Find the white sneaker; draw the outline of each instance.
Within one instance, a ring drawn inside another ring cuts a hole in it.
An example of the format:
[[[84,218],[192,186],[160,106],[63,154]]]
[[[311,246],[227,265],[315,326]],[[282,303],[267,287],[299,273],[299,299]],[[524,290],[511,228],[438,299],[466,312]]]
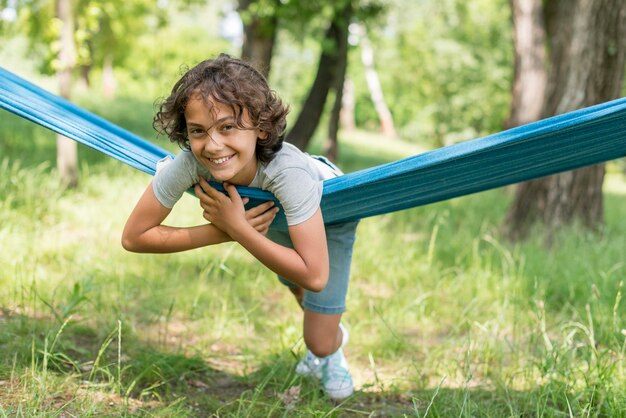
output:
[[[322,374],[322,368],[324,364],[323,360],[316,356],[309,350],[307,352],[297,365],[295,371],[298,374],[304,376],[310,376],[321,380]]]
[[[342,342],[340,348],[342,348],[348,343],[349,339],[349,333],[347,329],[340,322],[339,327],[342,332]]]
[[[335,353],[327,357],[323,358],[324,364],[322,368],[322,376],[321,380],[324,390],[331,399],[336,400],[341,400],[346,398],[353,394],[354,388],[353,383],[342,348],[339,348]]]
[[[322,379],[322,368],[324,364],[323,360],[315,355],[308,349],[306,353],[297,365],[295,370],[297,374],[304,376],[309,376],[314,377],[318,379]],[[347,343],[349,339],[349,332],[340,322],[339,327],[342,332],[342,342],[340,348],[343,348]]]
[[[325,392],[332,400],[341,400],[351,396],[354,390],[353,383],[342,348],[346,345],[349,339],[349,332],[341,323],[339,326],[342,332],[342,343],[339,349],[334,353],[324,358],[320,358],[316,356],[309,350],[297,365],[295,370],[298,375],[314,377],[320,379]]]

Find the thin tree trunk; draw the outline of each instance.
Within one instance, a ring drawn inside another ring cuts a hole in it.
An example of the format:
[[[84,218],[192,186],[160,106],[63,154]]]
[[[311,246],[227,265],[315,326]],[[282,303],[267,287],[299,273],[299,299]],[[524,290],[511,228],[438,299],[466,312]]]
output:
[[[91,85],[91,81],[90,77],[92,68],[91,64],[82,64],[84,65],[80,65],[80,76],[78,85],[80,89],[84,90],[88,90],[89,89]]]
[[[251,0],[239,0],[238,9],[244,24],[244,36],[241,55],[242,59],[252,63],[265,77],[269,76],[271,68],[271,61],[276,40],[278,21],[277,13],[274,13],[270,16],[260,16],[252,14],[249,10],[250,6],[255,1]],[[280,1],[275,1],[273,6],[276,10],[280,5]]]
[[[59,91],[61,96],[69,99],[71,95],[72,81],[72,71],[76,62],[76,51],[73,37],[74,35],[74,26],[71,0],[56,0],[56,15],[62,24],[60,40],[59,67],[57,71],[57,76],[59,84]],[[76,187],[78,183],[77,152],[77,142],[57,134],[57,166],[62,182],[69,187]]]
[[[103,93],[105,97],[110,98],[114,97],[116,93],[117,88],[117,84],[113,68],[113,53],[109,51],[104,58],[103,67],[102,81]]]
[[[341,109],[341,105],[343,93],[343,89],[337,89],[333,107],[331,111],[328,127],[328,134],[324,146],[324,155],[330,160],[334,162],[338,159],[338,140],[339,122]]]
[[[541,117],[548,117],[614,99],[620,96],[626,53],[626,3],[622,0],[554,0],[544,14],[550,47],[551,70],[549,74],[547,92]],[[605,165],[601,164],[522,184],[507,218],[510,225],[510,237],[523,238],[531,221],[540,220],[547,227],[548,238],[562,226],[579,219],[584,225],[596,231],[604,224],[602,186],[605,170]]]
[[[371,98],[374,104],[381,125],[380,129],[382,134],[387,137],[392,138],[396,138],[396,133],[392,115],[385,101],[382,87],[374,63],[374,55],[372,47],[364,27],[361,27],[361,53],[362,62],[365,68],[366,79]]]
[[[343,9],[337,12],[325,34],[322,44],[333,45],[322,49],[315,79],[310,89],[301,111],[293,127],[287,136],[287,141],[293,144],[302,150],[306,149],[318,125],[331,87],[339,70],[340,60],[340,46],[344,37],[347,41],[349,20],[345,18],[347,10]],[[346,1],[345,9],[352,7]]]
[[[351,131],[356,128],[355,117],[355,106],[354,83],[350,79],[346,77],[344,81],[344,85],[342,97],[342,106],[340,114],[340,124],[341,128],[345,131]]]
[[[340,126],[340,117],[342,109],[343,100],[344,84],[346,76],[348,57],[348,28],[351,17],[352,11],[350,7],[345,7],[342,18],[345,23],[343,32],[338,39],[338,59],[337,70],[333,81],[332,88],[335,93],[335,98],[333,107],[330,115],[328,127],[328,135],[326,140],[324,154],[332,161],[336,161],[338,156],[338,133]]]
[[[76,83],[80,89],[84,91],[89,89],[91,86],[91,72],[93,68],[93,63],[92,58],[94,54],[92,41],[87,39],[84,43],[83,47],[87,49],[90,59],[90,61],[86,63],[81,63],[79,67],[79,76],[78,83]]]

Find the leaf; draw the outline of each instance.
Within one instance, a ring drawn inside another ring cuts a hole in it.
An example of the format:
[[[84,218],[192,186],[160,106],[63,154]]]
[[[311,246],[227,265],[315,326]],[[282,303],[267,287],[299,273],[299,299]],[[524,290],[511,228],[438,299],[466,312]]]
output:
[[[282,401],[286,409],[290,410],[294,409],[299,399],[300,392],[301,388],[299,384],[290,388],[283,393],[278,395],[280,400]]]

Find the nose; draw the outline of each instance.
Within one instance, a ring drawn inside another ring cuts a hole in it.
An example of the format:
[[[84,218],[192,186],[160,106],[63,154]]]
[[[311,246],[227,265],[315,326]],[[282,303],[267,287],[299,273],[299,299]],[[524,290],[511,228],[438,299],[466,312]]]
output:
[[[208,134],[207,136],[206,134],[206,139],[204,145],[205,151],[212,151],[219,150],[223,148],[223,144],[218,135],[213,134],[213,135]]]

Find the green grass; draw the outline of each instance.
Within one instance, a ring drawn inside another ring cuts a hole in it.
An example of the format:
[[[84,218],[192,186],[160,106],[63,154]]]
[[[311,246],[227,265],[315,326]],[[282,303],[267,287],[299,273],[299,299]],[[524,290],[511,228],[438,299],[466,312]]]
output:
[[[57,416],[442,416],[626,416],[624,292],[626,233],[626,181],[619,170],[611,170],[606,185],[606,226],[601,235],[593,235],[576,226],[561,232],[547,249],[539,228],[522,244],[510,244],[502,238],[500,227],[512,195],[507,188],[363,220],[359,226],[346,320],[351,330],[351,341],[346,350],[357,388],[355,396],[340,404],[329,403],[313,382],[296,377],[294,367],[303,350],[299,311],[287,291],[276,282],[273,275],[234,243],[173,255],[141,255],[124,252],[119,243],[122,225],[150,178],[91,150],[81,149],[81,183],[77,190],[64,190],[59,186],[54,169],[54,135],[2,111],[0,122],[0,417]],[[357,133],[344,141],[340,165],[350,171],[399,158],[419,150],[400,142],[378,142],[374,136]],[[149,138],[151,103],[122,100],[88,106]],[[187,195],[170,216],[170,223],[185,225],[203,221],[196,201]]]

